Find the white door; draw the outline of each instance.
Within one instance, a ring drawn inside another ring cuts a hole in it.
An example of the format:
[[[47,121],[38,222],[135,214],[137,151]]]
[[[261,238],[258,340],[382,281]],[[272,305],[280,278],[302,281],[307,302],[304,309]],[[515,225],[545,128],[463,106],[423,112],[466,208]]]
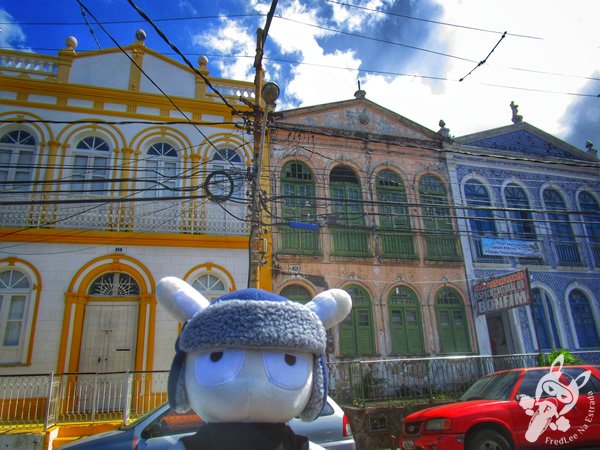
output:
[[[78,388],[79,392],[79,405],[81,410],[109,411],[120,409],[124,404],[127,391],[126,378],[123,372],[134,370],[138,313],[138,304],[127,302],[91,302],[86,305],[79,362]]]

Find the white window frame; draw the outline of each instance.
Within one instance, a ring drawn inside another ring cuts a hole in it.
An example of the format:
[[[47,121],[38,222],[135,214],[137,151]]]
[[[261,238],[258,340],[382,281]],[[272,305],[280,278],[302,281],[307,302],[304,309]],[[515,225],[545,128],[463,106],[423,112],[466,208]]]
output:
[[[100,136],[94,135],[90,135],[77,140],[72,153],[72,163],[70,191],[83,191],[82,194],[89,195],[106,195],[107,191],[109,187],[107,182],[111,168],[112,155],[111,148],[108,141]],[[98,165],[102,160],[106,163],[104,167]],[[78,165],[78,160],[84,163]],[[99,182],[99,180],[104,180],[104,182]],[[76,178],[79,182],[75,182]]]
[[[34,304],[33,282],[26,272],[14,267],[4,267],[0,269],[1,280],[0,283],[0,364],[22,364],[26,362],[28,354],[29,342],[31,334],[31,326]],[[21,297],[25,300],[20,321],[20,331],[16,345],[6,345],[8,323],[16,320],[10,318],[10,307],[13,301]],[[13,275],[6,281],[4,275],[10,271]]]
[[[144,191],[144,196],[148,198],[155,198],[176,196],[179,192],[180,180],[179,181],[180,160],[179,153],[176,148],[169,141],[157,141],[148,146],[145,156]]]
[[[223,147],[213,151],[209,166],[209,173],[220,171],[229,174],[234,186],[233,192],[231,196],[232,200],[237,201],[244,201],[247,197],[247,185],[245,178],[246,167],[244,163],[244,158],[242,154],[234,149],[229,147]],[[224,191],[218,191],[219,186],[219,182],[227,183],[225,177],[213,180],[215,183],[211,188],[212,194],[217,195],[228,193]],[[223,189],[227,190],[229,186],[224,186]]]
[[[31,190],[31,183],[15,184],[9,184],[18,181],[32,181],[33,177],[37,143],[34,135],[25,130],[19,129],[14,129],[6,132],[1,135],[0,140],[9,139],[14,142],[0,142],[0,152],[8,152],[8,157],[6,163],[8,167],[6,169],[0,168],[0,171],[6,173],[6,177],[0,177],[0,181],[8,183],[4,187],[5,190]],[[22,158],[26,156],[30,156],[30,161],[22,164]],[[32,140],[32,144],[26,142]],[[16,140],[14,134],[17,133]],[[25,166],[29,165],[29,167],[20,167]],[[18,174],[25,174],[24,176]]]

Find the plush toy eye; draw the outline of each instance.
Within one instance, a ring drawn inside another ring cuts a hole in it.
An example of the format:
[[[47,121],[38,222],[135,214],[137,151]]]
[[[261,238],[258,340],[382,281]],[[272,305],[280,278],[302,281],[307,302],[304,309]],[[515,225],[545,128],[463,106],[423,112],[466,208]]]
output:
[[[225,350],[220,351],[201,353],[194,356],[194,373],[197,383],[202,386],[213,386],[229,382],[237,377],[243,365],[245,353],[243,350]]]
[[[305,385],[312,370],[312,355],[296,353],[296,354],[277,352],[264,352],[263,357],[265,371],[271,383],[285,389],[292,390],[301,388]]]
[[[213,362],[218,362],[223,356],[223,352],[211,352],[210,355],[210,360]]]

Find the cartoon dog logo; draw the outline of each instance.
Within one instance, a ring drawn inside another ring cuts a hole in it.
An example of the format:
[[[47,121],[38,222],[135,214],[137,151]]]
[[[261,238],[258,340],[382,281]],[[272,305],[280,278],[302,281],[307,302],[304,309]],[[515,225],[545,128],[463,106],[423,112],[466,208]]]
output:
[[[531,418],[525,437],[531,443],[535,442],[547,428],[554,430],[567,431],[571,425],[565,415],[574,408],[579,397],[579,389],[587,383],[591,375],[591,371],[585,371],[567,385],[561,382],[564,355],[560,354],[552,363],[548,373],[540,379],[536,388],[535,399],[525,395],[521,397],[519,404]]]

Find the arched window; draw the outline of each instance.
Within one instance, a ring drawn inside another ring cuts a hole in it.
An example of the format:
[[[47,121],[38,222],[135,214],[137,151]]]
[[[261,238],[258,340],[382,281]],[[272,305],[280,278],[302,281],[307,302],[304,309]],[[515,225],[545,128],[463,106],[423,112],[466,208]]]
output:
[[[140,294],[139,286],[135,279],[128,274],[117,272],[113,272],[109,273],[106,273],[95,279],[88,290],[88,294],[92,296],[116,297],[129,296],[136,296]]]
[[[73,152],[73,167],[71,177],[71,191],[86,194],[105,194],[107,190],[107,180],[109,177],[109,170],[111,154],[109,144],[103,139],[96,136],[90,136],[80,140],[77,144]]]
[[[407,287],[403,286],[398,286],[391,290],[387,300],[389,313],[392,353],[407,355],[424,353],[422,324],[420,306],[417,296],[414,291]]]
[[[339,326],[340,346],[341,355],[370,355],[374,353],[373,322],[372,317],[371,300],[369,295],[365,289],[357,285],[350,285],[343,288],[350,294],[352,301],[352,311]]]
[[[596,267],[600,266],[600,208],[594,196],[592,196],[589,192],[581,191],[578,196],[580,208],[585,226],[586,234],[591,246],[592,253],[594,258],[594,263]]]
[[[399,176],[391,171],[386,170],[379,173],[376,178],[376,190],[379,213],[380,237],[382,245],[382,256],[387,257],[391,257],[413,259],[417,258],[414,242],[414,237],[411,231],[411,227],[406,194],[404,186]]]
[[[546,292],[539,288],[532,289],[532,316],[538,345],[540,350],[544,350],[557,349],[561,347],[555,315],[554,309],[550,298]]]
[[[570,223],[569,216],[565,209],[567,209],[563,198],[555,189],[544,189],[543,196],[549,228],[551,234],[549,237],[552,241],[556,254],[559,265],[581,265],[581,260],[579,252]]]
[[[331,171],[329,179],[330,183],[330,194],[332,199],[331,208],[331,214],[329,223],[332,230],[333,247],[332,254],[339,256],[368,256],[368,234],[364,227],[365,222],[361,190],[358,178],[351,168],[343,166],[338,166]]]
[[[580,290],[576,289],[569,294],[569,303],[574,326],[576,331],[580,348],[591,348],[600,347],[600,339],[598,330],[591,307],[589,300],[585,294]]]
[[[21,130],[14,130],[5,134],[0,137],[0,182],[4,183],[3,190],[19,189],[17,190],[29,190],[31,187],[31,183],[33,177],[36,142],[33,136],[25,131]]]
[[[441,353],[463,353],[471,351],[467,318],[464,304],[459,293],[455,289],[448,287],[444,287],[437,292],[435,300],[435,310],[438,329],[440,349]]]
[[[468,214],[469,225],[471,234],[470,239],[475,250],[477,258],[484,257],[481,238],[496,237],[496,228],[493,214],[490,208],[491,204],[489,193],[483,184],[476,180],[471,179],[466,182],[464,190],[466,201],[469,207]]]
[[[29,332],[27,324],[29,319],[31,297],[32,295],[32,286],[30,281],[24,273],[14,269],[0,272],[0,363],[21,363],[23,358],[27,336]]]
[[[214,273],[204,273],[200,275],[193,281],[192,286],[206,298],[211,302],[229,291],[227,287],[227,283]]]
[[[309,168],[302,162],[292,161],[285,164],[281,173],[282,214],[287,225],[280,227],[280,246],[279,251],[296,254],[317,254],[320,250],[318,224],[317,226],[315,189],[313,175]]]
[[[509,211],[510,225],[513,237],[518,239],[533,240],[537,239],[534,222],[530,211],[531,211],[529,200],[523,188],[515,184],[509,184],[504,191],[504,195],[507,208],[512,209]]]
[[[421,178],[419,182],[419,190],[425,233],[426,255],[427,259],[434,260],[458,260],[460,257],[457,237],[454,233],[452,219],[449,206],[447,192],[443,183],[438,177],[431,175],[426,175]]]
[[[159,142],[151,145],[147,151],[145,165],[146,170],[145,175],[145,196],[154,198],[168,196],[173,196],[177,195],[179,184],[179,176],[178,172],[179,158],[177,150],[170,144],[166,142]]]
[[[211,185],[211,194],[229,196],[231,187],[230,185],[233,181],[233,191],[231,194],[231,200],[238,201],[246,199],[246,178],[245,169],[242,157],[234,149],[226,148],[219,148],[213,154],[210,164],[210,170],[214,172],[223,172],[223,175],[217,175],[213,177],[214,187]]]
[[[285,286],[282,290],[280,295],[290,300],[298,302],[304,304],[308,303],[312,298],[308,290],[304,287],[296,284]]]

